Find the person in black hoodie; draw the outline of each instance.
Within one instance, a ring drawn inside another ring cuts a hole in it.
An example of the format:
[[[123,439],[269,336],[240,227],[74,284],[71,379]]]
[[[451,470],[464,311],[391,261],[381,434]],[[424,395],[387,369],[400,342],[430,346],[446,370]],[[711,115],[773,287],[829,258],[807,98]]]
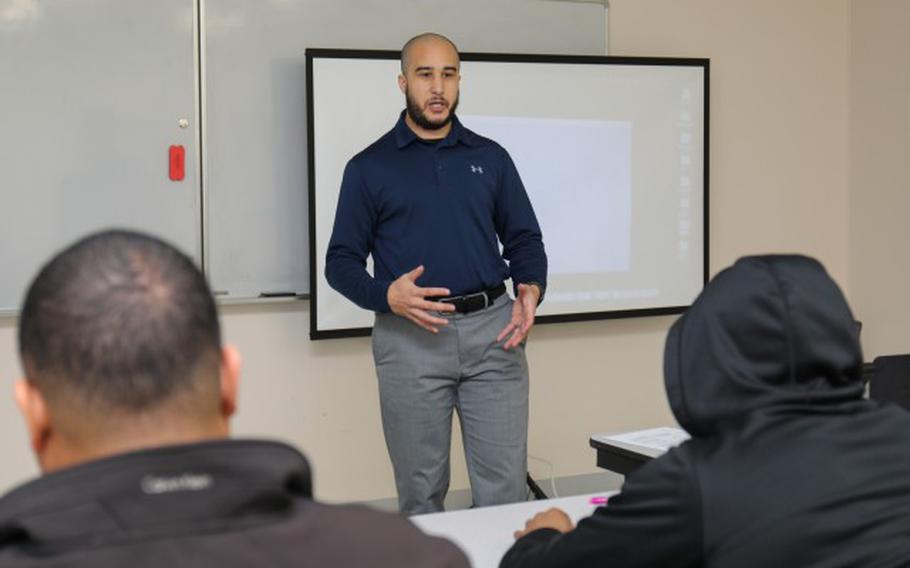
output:
[[[692,438],[629,475],[619,494],[576,527],[557,509],[533,518],[500,563],[503,568],[564,566],[655,567],[726,566],[740,568],[761,567],[910,566],[910,414],[897,406],[863,399],[862,358],[853,316],[840,290],[817,261],[801,256],[745,257],[716,277],[668,333],[664,358],[665,386],[673,413]]]
[[[16,399],[24,415],[33,449],[45,474],[0,498],[0,567],[15,567],[292,567],[467,567],[466,557],[451,542],[424,535],[404,517],[352,505],[324,505],[313,500],[309,464],[296,449],[276,442],[228,439],[230,418],[235,408],[240,357],[232,347],[222,345],[216,309],[205,279],[186,256],[162,241],[133,232],[113,231],[92,235],[61,252],[42,269],[27,293],[19,324],[19,347],[26,378],[16,384]]]

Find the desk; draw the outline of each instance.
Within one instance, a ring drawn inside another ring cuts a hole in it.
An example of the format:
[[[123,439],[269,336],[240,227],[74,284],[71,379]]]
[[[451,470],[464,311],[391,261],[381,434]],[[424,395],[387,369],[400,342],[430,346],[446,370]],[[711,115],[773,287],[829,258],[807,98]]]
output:
[[[688,439],[688,433],[678,428],[663,427],[629,432],[593,435],[588,443],[597,451],[597,466],[623,475],[627,475],[651,460],[661,455],[674,446]]]
[[[524,527],[526,521],[537,513],[553,507],[558,507],[564,510],[575,523],[592,513],[596,507],[589,502],[592,496],[608,496],[616,493],[611,491],[593,494],[527,502],[465,510],[412,516],[410,520],[427,534],[445,537],[457,544],[467,555],[474,568],[496,568],[502,557],[514,542],[513,532]]]

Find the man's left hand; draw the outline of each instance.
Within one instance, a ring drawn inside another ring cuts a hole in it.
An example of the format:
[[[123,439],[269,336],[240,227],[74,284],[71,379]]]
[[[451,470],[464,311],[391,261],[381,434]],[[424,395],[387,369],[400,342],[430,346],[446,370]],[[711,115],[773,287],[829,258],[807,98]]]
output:
[[[498,342],[509,337],[503,347],[508,350],[517,346],[525,339],[534,322],[536,310],[540,296],[540,290],[537,285],[527,284],[518,284],[517,288],[518,296],[513,303],[513,311],[510,323],[501,331],[496,340]]]
[[[551,528],[563,533],[573,530],[575,527],[571,520],[565,512],[558,508],[551,508],[536,515],[526,522],[525,528],[514,533],[516,539],[520,538],[533,531],[544,528]]]

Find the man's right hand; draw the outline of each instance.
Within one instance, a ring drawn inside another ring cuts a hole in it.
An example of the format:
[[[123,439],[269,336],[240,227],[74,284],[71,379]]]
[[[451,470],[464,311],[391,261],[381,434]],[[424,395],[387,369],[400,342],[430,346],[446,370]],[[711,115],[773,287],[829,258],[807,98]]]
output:
[[[428,301],[426,297],[445,297],[450,295],[450,291],[445,288],[424,288],[416,286],[416,280],[421,276],[425,269],[422,265],[394,280],[388,289],[387,296],[389,305],[393,313],[408,319],[417,325],[433,333],[438,333],[438,326],[447,325],[448,320],[431,315],[428,311],[447,312],[452,312],[456,309],[452,304]]]

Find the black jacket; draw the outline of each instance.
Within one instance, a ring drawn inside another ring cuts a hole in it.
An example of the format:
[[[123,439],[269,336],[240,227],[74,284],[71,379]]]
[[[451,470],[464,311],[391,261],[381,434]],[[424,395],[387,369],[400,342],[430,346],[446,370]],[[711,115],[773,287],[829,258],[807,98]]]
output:
[[[586,566],[633,567],[879,567],[910,566],[910,413],[898,407],[862,399],[861,356],[853,317],[840,291],[816,261],[798,255],[744,258],[716,277],[668,335],[664,363],[666,388],[673,413],[693,438],[630,475],[619,494],[565,536],[548,529],[536,531],[517,541],[503,560],[503,567]]]
[[[304,457],[291,447],[279,443],[226,440],[140,451],[95,461],[46,475],[15,490],[0,499],[0,567],[161,567],[285,567],[310,566],[322,568],[356,566],[383,567],[467,567],[463,553],[446,540],[426,536],[402,516],[374,511],[362,506],[329,506],[312,501],[309,467]]]

